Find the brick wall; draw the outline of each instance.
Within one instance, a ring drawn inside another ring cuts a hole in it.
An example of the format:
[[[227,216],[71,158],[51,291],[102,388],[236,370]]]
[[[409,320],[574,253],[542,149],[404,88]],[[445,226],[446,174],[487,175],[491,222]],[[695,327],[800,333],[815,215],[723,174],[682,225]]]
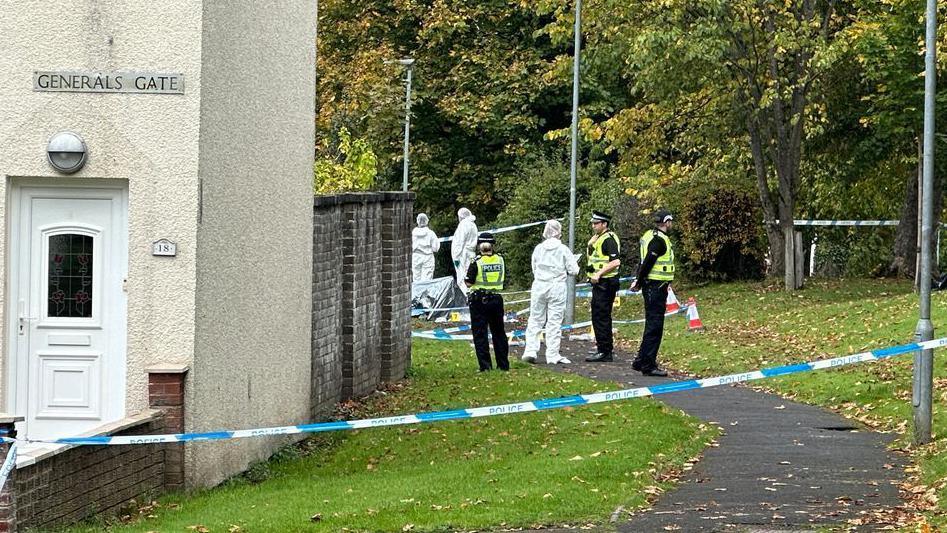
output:
[[[382,268],[381,345],[381,381],[388,381],[403,378],[410,364],[411,356],[410,320],[411,294],[411,234],[413,223],[413,202],[403,194],[389,193],[382,209]]]
[[[14,484],[16,492],[16,521],[19,529],[67,525],[97,515],[114,514],[132,499],[143,502],[164,491],[164,464],[163,455],[157,445],[136,445],[132,446],[82,446],[69,449],[31,465],[16,469]],[[160,433],[164,430],[163,418],[159,415],[143,423],[117,433],[119,435],[140,435]]]
[[[314,204],[312,411],[315,419],[323,417],[338,401],[360,396],[375,390],[382,381],[402,379],[410,363],[410,257],[414,193],[360,193],[317,197]]]
[[[159,370],[149,372],[149,403],[152,408],[163,410],[163,433],[184,433],[184,399],[185,371],[170,372]],[[184,447],[179,444],[167,444],[157,445],[164,460],[164,489],[169,490],[179,490],[184,488]]]
[[[331,413],[334,407],[341,400],[342,380],[341,309],[342,289],[341,267],[342,247],[341,233],[342,221],[338,196],[317,196],[314,201],[312,345],[311,390],[311,420],[321,420]]]
[[[381,204],[376,201],[378,195],[353,195],[344,195],[342,207],[343,226],[342,239],[342,369],[343,375],[342,398],[347,399],[364,395],[373,391],[380,382],[379,326],[381,315],[381,243],[380,226]]]

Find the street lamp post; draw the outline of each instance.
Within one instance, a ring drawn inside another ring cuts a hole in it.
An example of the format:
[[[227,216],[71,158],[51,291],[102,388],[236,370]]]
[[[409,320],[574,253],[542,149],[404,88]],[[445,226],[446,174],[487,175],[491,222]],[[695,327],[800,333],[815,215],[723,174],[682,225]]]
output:
[[[408,190],[409,174],[409,150],[411,93],[413,66],[415,61],[412,57],[395,60],[386,60],[385,64],[398,64],[405,67],[406,73],[405,117],[404,126],[403,166],[403,177],[402,190],[406,192]]]
[[[581,41],[581,0],[576,0],[574,34],[573,94],[572,111],[571,136],[570,190],[569,225],[569,248],[574,254],[575,250],[575,226],[577,165],[578,153],[578,128],[579,92],[580,84],[579,80]],[[574,324],[575,299],[575,291],[576,281],[575,276],[568,276],[567,281],[567,299],[564,317],[564,324]]]
[[[919,319],[916,327],[915,341],[932,341],[934,332],[930,316],[931,278],[931,243],[933,215],[934,125],[936,74],[937,0],[927,0],[925,76],[925,96],[923,138],[922,210]],[[914,442],[919,445],[931,442],[932,416],[933,350],[926,349],[914,353],[913,389],[912,399],[914,414]]]

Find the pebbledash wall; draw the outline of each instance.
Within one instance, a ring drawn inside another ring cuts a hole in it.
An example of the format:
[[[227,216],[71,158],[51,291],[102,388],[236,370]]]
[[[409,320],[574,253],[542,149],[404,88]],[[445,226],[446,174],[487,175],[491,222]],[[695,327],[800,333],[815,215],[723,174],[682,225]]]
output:
[[[385,193],[316,196],[313,209],[311,383],[306,408],[312,420],[325,420],[339,402],[372,392],[382,383],[403,378],[411,362],[410,323],[410,249],[414,193]],[[184,489],[188,466],[184,460],[184,444],[109,446],[85,446],[61,450],[40,461],[20,467],[0,494],[0,532],[27,527],[46,527],[68,524],[96,515],[114,514],[135,504],[143,504],[164,491]],[[149,374],[149,409],[106,432],[113,435],[139,435],[182,432],[187,411],[202,407],[188,404],[185,367],[151,367]],[[189,445],[210,448],[234,443],[206,442]],[[11,421],[0,420],[0,429],[13,429]],[[273,442],[286,442],[285,437],[263,437]],[[220,426],[211,429],[239,429]]]

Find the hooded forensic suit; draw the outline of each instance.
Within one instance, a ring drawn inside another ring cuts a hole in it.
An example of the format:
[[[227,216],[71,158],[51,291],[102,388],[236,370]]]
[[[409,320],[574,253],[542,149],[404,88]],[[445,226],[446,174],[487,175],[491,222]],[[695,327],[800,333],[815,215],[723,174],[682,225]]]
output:
[[[422,213],[417,216],[417,227],[412,230],[412,265],[413,281],[424,281],[432,279],[435,267],[435,253],[439,251],[440,245],[438,237],[428,226],[429,219],[426,214]]]
[[[561,242],[561,224],[553,219],[547,223],[543,233],[544,241],[534,248],[531,261],[534,280],[531,290],[530,310],[526,334],[526,347],[522,360],[535,363],[540,345],[539,333],[545,328],[546,358],[547,364],[570,363],[568,359],[560,356],[561,329],[567,294],[567,276],[578,274],[579,268],[576,258],[565,244]]]
[[[476,252],[478,233],[478,229],[475,223],[476,218],[468,208],[462,208],[457,211],[459,223],[453,235],[451,243],[451,255],[455,269],[457,285],[466,296],[468,289],[464,281],[469,267],[476,257]]]

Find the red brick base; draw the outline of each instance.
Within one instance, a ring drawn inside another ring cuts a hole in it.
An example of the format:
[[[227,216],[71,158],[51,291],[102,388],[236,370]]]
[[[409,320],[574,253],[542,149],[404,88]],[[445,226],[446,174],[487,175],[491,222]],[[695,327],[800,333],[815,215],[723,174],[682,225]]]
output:
[[[144,504],[163,492],[183,488],[184,482],[183,443],[124,446],[79,446],[63,450],[13,472],[0,492],[0,533],[13,532],[20,528],[46,527],[71,524],[93,516],[113,514],[125,508],[131,503]],[[172,365],[149,372],[149,406],[160,413],[149,412],[147,418],[112,434],[117,435],[144,435],[160,433],[182,433],[184,429],[184,388],[186,368],[175,369]],[[15,437],[14,423],[0,420],[0,429]],[[9,445],[0,442],[0,462],[5,458]]]
[[[185,373],[181,372],[176,373],[152,372],[149,375],[149,403],[152,408],[164,411],[164,433],[184,433],[184,399]],[[184,450],[182,444],[163,444],[163,449],[165,466],[164,483],[167,490],[175,490],[182,489],[184,485]]]

